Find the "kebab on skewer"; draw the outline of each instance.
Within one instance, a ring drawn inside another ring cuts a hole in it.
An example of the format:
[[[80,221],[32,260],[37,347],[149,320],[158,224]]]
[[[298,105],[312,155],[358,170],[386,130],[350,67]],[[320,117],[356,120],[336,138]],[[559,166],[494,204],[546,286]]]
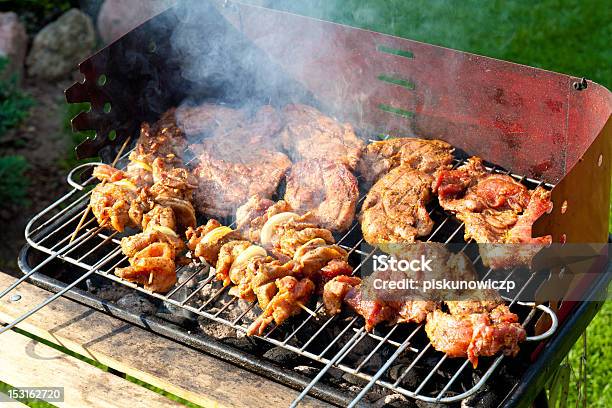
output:
[[[339,274],[350,274],[353,270],[347,262],[348,255],[345,250],[334,244],[334,239],[330,231],[315,225],[313,216],[307,213],[302,215],[284,210],[290,209],[287,203],[280,201],[276,203],[254,196],[247,205],[239,209],[237,222],[241,230],[233,230],[211,219],[207,224],[187,231],[188,246],[196,257],[200,257],[212,265],[216,265],[216,279],[227,285],[234,284],[229,293],[248,300],[256,300],[264,312],[249,329],[249,334],[262,333],[273,320],[279,325],[287,318],[298,313],[317,287],[322,288],[326,281]]]
[[[143,124],[140,137],[129,157],[130,161],[125,172],[108,165],[99,165],[94,170],[94,176],[103,181],[93,189],[90,204],[93,212],[100,225],[109,225],[121,233],[126,227],[141,228],[142,232],[122,239],[121,245],[123,253],[129,258],[130,266],[116,269],[115,274],[130,281],[141,284],[147,289],[158,292],[167,292],[176,282],[175,258],[185,245],[179,234],[187,227],[195,225],[195,212],[191,203],[192,193],[194,186],[190,174],[184,169],[179,155],[184,144],[182,135],[172,121],[173,110],[163,116],[153,129],[147,124]]]

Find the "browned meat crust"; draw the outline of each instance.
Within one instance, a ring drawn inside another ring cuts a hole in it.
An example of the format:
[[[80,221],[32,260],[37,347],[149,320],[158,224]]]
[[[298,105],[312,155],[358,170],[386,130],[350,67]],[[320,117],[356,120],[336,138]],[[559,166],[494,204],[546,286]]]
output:
[[[480,244],[487,244],[480,246],[483,263],[492,268],[500,268],[523,265],[529,266],[534,255],[543,247],[552,243],[552,236],[532,237],[532,226],[542,215],[552,210],[552,203],[550,199],[550,193],[541,187],[531,191],[510,176],[487,173],[480,158],[471,157],[467,164],[455,170],[441,171],[433,188],[438,194],[440,205],[445,209],[454,213],[465,225],[465,240],[473,239]]]
[[[279,136],[283,147],[294,162],[307,159],[328,159],[346,165],[351,171],[355,169],[365,143],[356,136],[351,124],[343,124],[325,115],[313,107],[299,104],[286,105],[283,111],[285,122],[285,126]]]
[[[340,313],[342,303],[349,290],[358,285],[361,284],[361,278],[349,276],[343,274],[335,277],[325,284],[323,291],[323,301],[327,314],[332,315]]]
[[[466,315],[451,315],[438,310],[428,315],[425,330],[432,345],[436,350],[444,352],[450,357],[467,357],[473,365],[477,366],[479,356],[492,356],[501,351],[506,355],[515,356],[519,351],[518,343],[524,341],[526,337],[525,329],[518,322],[518,317],[504,305],[500,305],[488,313],[481,313]]]
[[[157,292],[166,292],[176,284],[176,275],[174,258],[176,254],[173,248],[170,244],[162,242],[156,242],[149,245],[135,254],[130,260],[130,266],[125,268],[117,268],[114,273],[119,277],[143,285],[145,289]]]
[[[236,240],[241,240],[242,238],[238,231],[232,231],[222,235],[212,238],[205,242],[204,239],[208,233],[222,226],[219,222],[213,219],[209,219],[206,225],[195,228],[188,228],[185,233],[188,241],[187,246],[197,258],[202,258],[210,265],[216,265],[221,247],[228,242]]]
[[[431,183],[433,178],[429,175],[405,166],[401,166],[392,170],[376,182],[367,195],[362,207],[360,218],[364,240],[372,245],[379,245],[385,243],[411,243],[418,237],[428,236],[434,226],[425,206],[431,197]]]
[[[304,305],[308,301],[314,290],[314,286],[313,282],[306,278],[299,280],[291,276],[287,276],[276,281],[276,285],[278,288],[278,292],[267,305],[264,311],[249,327],[247,333],[249,335],[257,334],[262,335],[267,327],[274,321],[278,325],[282,324],[285,320],[300,313],[301,309],[299,305]]]
[[[210,136],[216,132],[223,132],[228,131],[243,124],[246,118],[245,112],[241,110],[218,104],[202,104],[202,105],[190,107],[182,107],[176,110],[176,115],[178,126],[189,136]]]
[[[261,229],[271,216],[284,212],[290,212],[292,209],[286,201],[282,200],[275,202],[259,195],[253,195],[241,206],[236,210],[236,219],[237,229],[241,231],[248,239],[254,242],[260,242],[260,237]]]
[[[358,166],[359,173],[368,187],[389,171],[401,165],[405,165],[433,176],[443,169],[450,169],[453,157],[452,153],[454,149],[450,144],[440,140],[431,140],[412,138],[396,138],[387,140],[369,143],[365,148]]]
[[[195,195],[195,199],[198,210],[206,214],[225,217],[233,214],[238,207],[243,204],[253,195],[257,194],[264,198],[271,198],[291,164],[287,156],[282,153],[266,149],[258,142],[246,142],[237,136],[245,130],[241,130],[234,136],[230,134],[217,136],[204,140],[201,145],[192,146],[192,150],[198,154],[198,164],[193,173],[196,178],[198,185]]]
[[[345,166],[325,159],[302,161],[293,165],[287,177],[287,185],[284,199],[296,212],[304,212],[309,211],[315,218],[319,225],[332,231],[344,231],[348,229],[353,221],[359,193],[356,178]]]

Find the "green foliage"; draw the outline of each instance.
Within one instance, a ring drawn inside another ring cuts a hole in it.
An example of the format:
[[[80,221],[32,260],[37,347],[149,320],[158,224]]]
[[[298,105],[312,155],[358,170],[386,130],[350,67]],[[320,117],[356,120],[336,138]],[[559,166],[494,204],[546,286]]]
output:
[[[29,109],[33,106],[34,102],[32,98],[20,90],[17,84],[17,77],[14,75],[8,79],[0,80],[0,138],[9,129],[15,127],[27,117]],[[6,58],[0,56],[0,76],[3,72],[9,62]]]
[[[63,13],[73,7],[79,8],[79,0],[22,0],[4,1],[0,0],[0,12],[5,11],[11,11],[16,12],[24,23],[28,33],[32,34],[38,31],[47,24],[55,20]]]
[[[16,204],[27,205],[28,201],[26,200],[29,181],[25,174],[29,164],[23,156],[15,155],[17,156],[8,156],[0,157],[0,207],[3,207],[10,203]]]

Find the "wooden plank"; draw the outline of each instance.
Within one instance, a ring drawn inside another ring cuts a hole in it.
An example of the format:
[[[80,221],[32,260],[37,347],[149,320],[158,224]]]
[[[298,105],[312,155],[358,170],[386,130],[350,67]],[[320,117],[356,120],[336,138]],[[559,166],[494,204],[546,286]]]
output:
[[[12,331],[8,331],[2,335],[0,342],[3,346],[0,350],[0,367],[11,367],[0,371],[0,380],[15,387],[64,387],[64,402],[51,402],[55,406],[70,408],[92,407],[145,408],[153,406],[177,407],[182,405],[152,391],[107,372],[101,370],[87,363],[63,353],[55,349]]]
[[[260,407],[287,407],[297,395],[296,391],[230,364],[94,310],[65,298],[60,298],[24,321],[18,327],[143,381],[165,390],[189,401],[205,406]],[[0,299],[0,321],[11,321],[48,297],[50,293],[26,282],[13,292],[21,294],[21,299],[15,302],[10,300],[11,295]],[[0,272],[0,289],[8,286],[15,279]],[[301,406],[325,406],[324,402],[306,397]],[[0,334],[0,348],[3,340]]]
[[[12,398],[10,401],[6,401],[2,402],[2,407],[5,408],[5,407],[12,408],[23,408],[28,407],[28,406],[16,400],[12,400]]]

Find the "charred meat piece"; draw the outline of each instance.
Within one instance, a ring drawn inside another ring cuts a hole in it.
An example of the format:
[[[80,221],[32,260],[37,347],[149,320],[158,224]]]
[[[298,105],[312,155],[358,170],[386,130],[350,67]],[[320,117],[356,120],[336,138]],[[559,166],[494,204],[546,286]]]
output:
[[[310,212],[321,226],[335,232],[348,230],[353,221],[359,193],[356,178],[343,164],[335,163],[326,159],[302,161],[293,165],[287,177],[287,184],[284,199],[296,212]]]
[[[177,125],[175,118],[175,109],[170,109],[152,126],[147,123],[142,123],[140,135],[134,150],[130,154],[129,159],[136,165],[148,171],[151,171],[150,167],[155,159],[159,158],[165,161],[170,165],[175,166],[181,166],[183,162],[181,158],[186,146],[186,142],[185,135]]]
[[[153,227],[147,231],[130,236],[121,239],[121,244],[122,252],[129,258],[134,257],[137,253],[153,243],[160,242],[169,244],[177,254],[184,249],[184,241],[177,235],[172,233],[164,228]]]
[[[443,208],[454,213],[469,212],[481,212],[487,209],[502,211],[509,210],[519,214],[526,207],[530,197],[529,190],[509,176],[501,174],[492,174],[486,171],[481,159],[477,157],[471,157],[466,164],[454,170],[444,170],[439,173],[434,186],[434,192],[437,192],[440,204]]]
[[[363,203],[360,218],[364,240],[373,246],[385,243],[409,243],[414,242],[416,238],[428,235],[433,227],[433,223],[425,207],[431,197],[431,183],[433,178],[429,175],[402,165],[394,169],[377,181],[368,193]]]
[[[234,266],[233,264],[243,252],[253,244],[248,241],[230,241],[223,245],[220,249],[215,269],[216,269],[216,278],[218,281],[222,281],[224,286],[228,286],[231,282],[230,275],[230,271]],[[235,268],[240,267],[237,264]]]
[[[216,265],[221,247],[228,242],[242,239],[240,233],[228,227],[222,226],[217,220],[209,219],[206,225],[195,228],[189,227],[185,233],[188,241],[187,247],[193,252],[194,256],[205,260],[210,265]]]
[[[315,285],[312,281],[306,278],[299,280],[291,276],[287,276],[276,281],[278,292],[267,305],[262,313],[249,327],[247,333],[249,335],[257,334],[262,335],[267,327],[274,321],[278,325],[282,324],[287,319],[300,313],[302,309],[299,304],[303,305],[307,303],[314,290]]]
[[[162,293],[166,292],[172,288],[176,282],[175,260],[175,252],[173,248],[170,244],[162,242],[156,242],[149,245],[135,254],[130,260],[130,266],[125,268],[117,268],[114,273],[119,277],[135,283],[142,284],[145,289]]]
[[[298,249],[309,241],[319,238],[324,242],[319,241],[322,245],[335,243],[334,237],[328,229],[318,227],[315,223],[311,222],[312,218],[308,215],[295,217],[288,221],[278,224],[271,228],[271,232],[270,243],[275,253],[283,255],[293,259]]]
[[[542,215],[552,210],[552,203],[550,199],[550,193],[541,187],[531,191],[510,176],[486,173],[480,158],[472,157],[467,164],[455,170],[441,171],[433,189],[438,193],[439,203],[443,208],[456,214],[457,218],[465,223],[465,240],[473,239],[480,244],[480,249],[484,264],[492,268],[500,268],[525,265],[529,266],[533,257],[544,246],[552,242],[552,236],[532,237],[532,226]]]
[[[241,231],[247,238],[253,242],[261,242],[261,231],[263,227],[272,216],[282,213],[291,211],[292,209],[286,201],[282,200],[275,202],[259,195],[253,195],[241,206],[236,210],[236,218],[237,230]]]
[[[355,170],[365,143],[357,137],[351,125],[341,123],[323,114],[313,107],[299,104],[289,104],[283,110],[285,125],[279,136],[284,148],[294,162],[311,159],[327,159],[346,165],[350,171]]]
[[[324,285],[323,294],[323,301],[327,315],[334,315],[340,313],[342,303],[347,294],[352,288],[361,284],[361,279],[358,277],[349,276],[342,274],[332,279]]]
[[[428,316],[425,329],[431,343],[436,350],[444,352],[450,357],[467,357],[475,368],[477,365],[479,356],[492,356],[501,351],[506,355],[515,356],[519,350],[518,343],[524,341],[526,337],[525,329],[518,323],[518,317],[504,305],[500,305],[489,313],[481,313],[466,315],[453,315],[445,313],[440,310],[435,311]]]
[[[347,251],[335,244],[328,244],[323,238],[316,238],[307,242],[296,250],[293,257],[294,261],[301,266],[302,272],[305,276],[319,283],[320,279],[320,272],[322,268],[329,264],[330,261],[335,260],[347,261],[348,257]]]
[[[412,138],[395,138],[387,140],[369,143],[365,148],[358,166],[358,171],[368,186],[373,184],[381,177],[392,169],[401,165],[405,165],[411,168],[434,176],[441,170],[451,168],[453,146],[441,140],[431,140]]]
[[[353,269],[347,261],[343,259],[332,259],[327,265],[320,269],[320,277],[321,281],[319,285],[320,286],[325,284],[329,281],[339,276],[347,276],[352,274]]]
[[[117,231],[122,232],[127,227],[133,227],[138,226],[132,220],[129,215],[131,203],[136,197],[136,190],[125,186],[119,182],[103,183],[96,185],[92,191],[90,201],[92,211],[99,225],[105,227],[112,228]]]
[[[393,302],[387,302],[381,299],[375,294],[370,292],[362,283],[349,289],[344,298],[344,302],[356,313],[365,318],[365,327],[366,331],[371,332],[379,323],[386,322],[393,323],[397,321],[397,304]]]
[[[182,107],[176,110],[176,117],[178,126],[189,136],[210,136],[217,132],[226,132],[232,129],[243,125],[246,120],[246,115],[244,111],[232,108],[224,105],[209,103],[191,107]]]
[[[434,311],[438,306],[438,302],[431,300],[424,300],[411,299],[402,302],[398,312],[399,317],[398,322],[410,323],[409,322],[420,324],[425,321],[428,314]]]
[[[192,149],[198,153],[198,164],[193,173],[197,181],[197,187],[195,195],[196,206],[200,212],[214,216],[224,217],[233,214],[237,208],[243,204],[252,196],[256,194],[266,199],[273,195],[291,164],[287,156],[282,153],[265,149],[261,145],[227,139],[223,137],[215,137],[206,140],[200,145]]]

